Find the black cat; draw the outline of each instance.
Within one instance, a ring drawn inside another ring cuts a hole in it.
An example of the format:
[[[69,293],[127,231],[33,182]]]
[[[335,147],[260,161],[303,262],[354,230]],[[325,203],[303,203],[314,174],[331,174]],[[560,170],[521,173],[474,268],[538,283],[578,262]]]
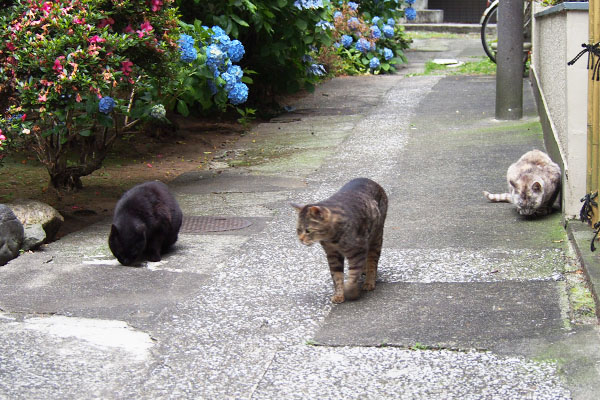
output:
[[[177,240],[178,234],[182,221],[182,212],[177,202],[164,183],[157,181],[153,181],[140,184],[127,191],[116,204],[113,220],[109,237],[109,248],[122,265],[130,265],[144,256],[150,261],[160,261],[162,253],[168,250]]]

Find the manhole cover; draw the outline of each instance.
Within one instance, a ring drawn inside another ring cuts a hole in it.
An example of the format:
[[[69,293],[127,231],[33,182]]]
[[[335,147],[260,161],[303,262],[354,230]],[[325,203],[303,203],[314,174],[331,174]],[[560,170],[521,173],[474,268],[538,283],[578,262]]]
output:
[[[203,216],[184,216],[180,230],[180,233],[185,234],[199,234],[211,232],[218,232],[243,229],[251,225],[251,222],[242,218],[236,217],[225,217]]]

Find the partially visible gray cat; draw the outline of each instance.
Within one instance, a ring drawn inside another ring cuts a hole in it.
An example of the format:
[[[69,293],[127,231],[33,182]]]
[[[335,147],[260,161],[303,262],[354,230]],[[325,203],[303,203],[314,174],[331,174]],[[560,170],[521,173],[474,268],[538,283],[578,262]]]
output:
[[[538,150],[533,150],[526,153],[516,162],[509,167],[507,173],[507,182],[510,193],[494,194],[484,191],[485,198],[493,202],[509,202],[515,205],[519,214],[529,216],[535,215],[539,216],[549,214],[561,188],[561,171],[559,166],[551,160],[547,154]]]

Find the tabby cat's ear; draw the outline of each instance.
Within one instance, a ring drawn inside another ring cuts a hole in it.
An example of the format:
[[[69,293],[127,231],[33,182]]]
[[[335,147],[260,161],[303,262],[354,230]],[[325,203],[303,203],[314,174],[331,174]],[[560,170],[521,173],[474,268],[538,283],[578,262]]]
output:
[[[541,183],[537,181],[535,182],[534,182],[532,186],[532,190],[535,192],[540,192],[542,189]]]
[[[311,217],[317,220],[323,220],[327,219],[330,213],[330,212],[326,207],[312,206],[311,205],[308,212]]]
[[[297,212],[300,212],[304,207],[304,205],[302,205],[295,203],[290,203],[291,206],[295,208]]]

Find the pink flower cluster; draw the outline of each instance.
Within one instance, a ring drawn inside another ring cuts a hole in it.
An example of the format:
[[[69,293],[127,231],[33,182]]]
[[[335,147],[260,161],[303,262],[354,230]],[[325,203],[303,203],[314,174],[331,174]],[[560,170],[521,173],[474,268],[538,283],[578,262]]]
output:
[[[103,19],[102,19],[98,25],[98,29],[99,27],[100,29],[110,25],[111,26],[115,23],[114,19],[110,17],[107,18]]]
[[[163,5],[163,1],[161,0],[151,0],[151,10],[154,12],[156,12],[160,10]]]
[[[141,38],[148,32],[152,31],[153,29],[152,25],[147,21],[145,21],[141,24],[140,28],[142,29],[135,31],[138,33],[138,37]]]
[[[2,142],[6,141],[6,137],[3,134],[1,128],[0,130],[0,147],[2,144]]]

